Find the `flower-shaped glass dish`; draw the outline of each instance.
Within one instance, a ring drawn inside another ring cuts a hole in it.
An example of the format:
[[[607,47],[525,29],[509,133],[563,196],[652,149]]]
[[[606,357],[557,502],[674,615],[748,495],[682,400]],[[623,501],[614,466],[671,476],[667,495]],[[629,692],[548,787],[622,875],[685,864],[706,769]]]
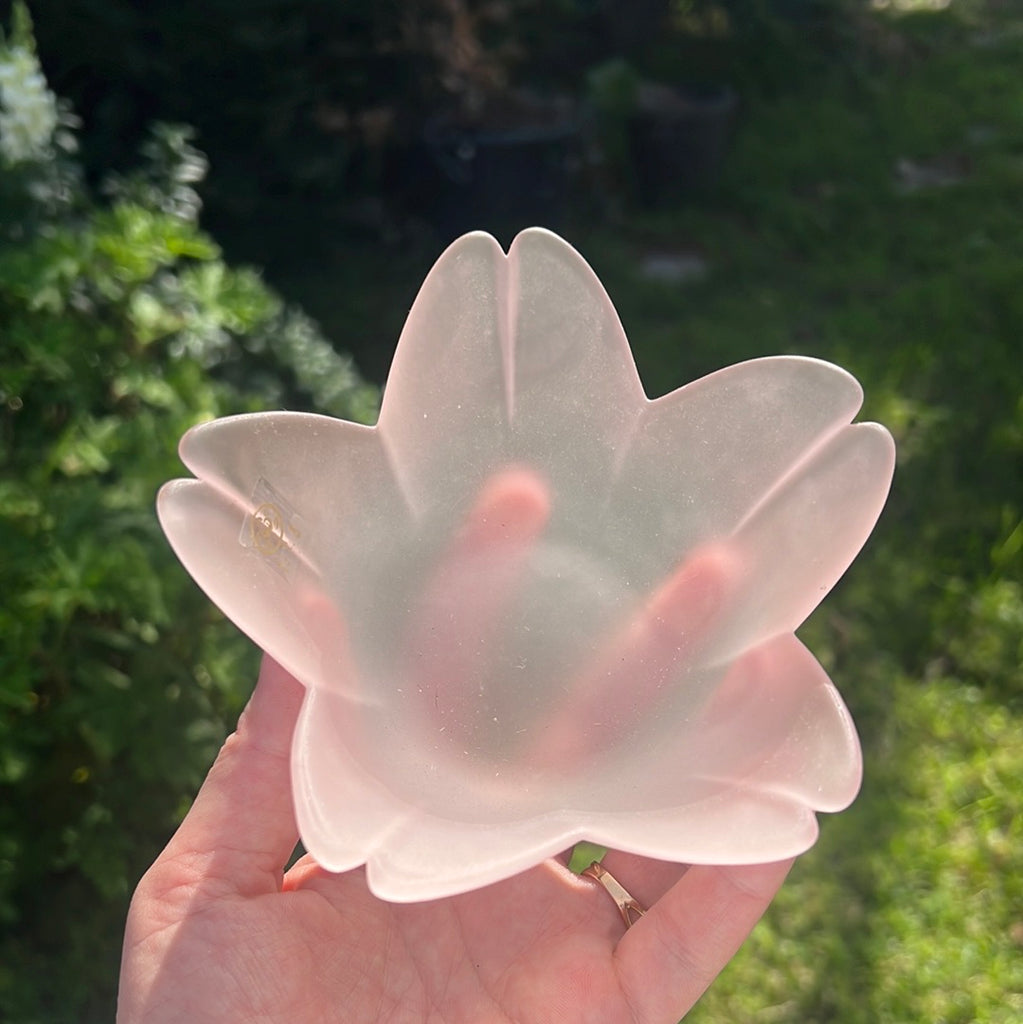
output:
[[[407,902],[454,894],[507,877],[582,839],[673,861],[739,863],[771,860],[804,851],[817,837],[816,810],[839,811],[855,797],[861,777],[860,749],[850,717],[824,671],[792,633],[846,569],[875,524],[890,485],[895,448],[880,425],[850,423],[863,398],[856,380],[835,365],[800,357],[764,358],[729,367],[651,402],[644,394],[615,309],[591,269],[567,243],[545,230],[520,233],[506,255],[491,236],[476,232],[453,242],[428,275],[403,330],[375,428],[309,414],[274,412],[221,419],[195,428],[182,439],[181,458],[198,479],[172,481],[159,494],[159,515],[170,542],[191,574],[229,618],[308,687],[293,744],[292,783],[303,844],[326,869],[341,871],[366,863],[369,886],[382,898]]]

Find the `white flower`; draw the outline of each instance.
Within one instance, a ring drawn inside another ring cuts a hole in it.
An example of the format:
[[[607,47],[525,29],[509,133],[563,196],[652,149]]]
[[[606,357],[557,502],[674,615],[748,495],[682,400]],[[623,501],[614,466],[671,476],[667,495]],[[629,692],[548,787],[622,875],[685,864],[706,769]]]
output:
[[[36,55],[24,46],[13,45],[0,50],[0,155],[7,164],[12,165],[46,157],[59,119],[57,98],[49,88]]]

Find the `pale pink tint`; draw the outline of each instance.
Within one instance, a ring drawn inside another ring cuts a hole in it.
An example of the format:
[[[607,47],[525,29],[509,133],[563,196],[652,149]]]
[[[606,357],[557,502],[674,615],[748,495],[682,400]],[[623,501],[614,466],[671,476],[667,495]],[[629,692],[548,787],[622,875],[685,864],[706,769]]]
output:
[[[866,539],[885,501],[895,461],[891,436],[878,424],[851,424],[863,397],[856,380],[835,365],[800,357],[763,358],[727,368],[653,401],[646,399],[615,309],[591,269],[569,245],[547,231],[533,228],[518,235],[506,256],[492,237],[476,232],[453,242],[431,271],[408,317],[374,429],[307,413],[263,413],[220,420],[193,429],[182,441],[181,456],[196,478],[168,483],[158,499],[161,522],[183,564],[226,615],[308,687],[291,759],[295,805],[304,844],[325,869],[340,871],[364,864],[374,893],[396,901],[428,900],[498,881],[584,839],[649,856],[685,862],[758,862],[800,853],[815,841],[817,810],[837,811],[854,799],[861,777],[860,748],[848,713],[823,670],[792,633],[844,572]]]

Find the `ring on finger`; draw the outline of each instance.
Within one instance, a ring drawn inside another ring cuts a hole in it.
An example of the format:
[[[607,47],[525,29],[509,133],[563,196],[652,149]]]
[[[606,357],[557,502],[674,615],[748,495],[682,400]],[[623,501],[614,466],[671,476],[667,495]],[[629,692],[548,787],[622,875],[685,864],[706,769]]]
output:
[[[600,883],[615,902],[627,929],[637,922],[647,911],[599,862],[595,861],[582,871],[581,875],[589,877]]]

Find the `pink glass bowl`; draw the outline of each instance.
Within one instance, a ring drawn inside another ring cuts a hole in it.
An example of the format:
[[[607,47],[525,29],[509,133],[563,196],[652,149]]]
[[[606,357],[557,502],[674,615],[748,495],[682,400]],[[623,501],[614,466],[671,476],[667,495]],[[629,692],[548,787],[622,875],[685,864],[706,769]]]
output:
[[[401,902],[436,898],[482,886],[527,868],[581,839],[676,862],[756,863],[800,853],[817,838],[816,811],[839,811],[854,799],[862,774],[856,732],[836,689],[793,632],[840,577],[866,540],[885,501],[894,466],[894,443],[881,425],[851,423],[862,401],[860,386],[846,371],[814,359],[783,356],[736,364],[652,401],[645,396],[616,311],[591,269],[567,243],[543,229],[518,235],[507,254],[486,233],[467,234],[446,249],[419,292],[401,337],[376,427],[288,411],[232,417],[197,426],[181,440],[181,457],[196,478],[169,482],[158,497],[161,523],[184,566],[225,614],[308,687],[293,745],[292,784],[302,842],[324,868],[340,872],[366,863],[369,886],[380,897]]]

